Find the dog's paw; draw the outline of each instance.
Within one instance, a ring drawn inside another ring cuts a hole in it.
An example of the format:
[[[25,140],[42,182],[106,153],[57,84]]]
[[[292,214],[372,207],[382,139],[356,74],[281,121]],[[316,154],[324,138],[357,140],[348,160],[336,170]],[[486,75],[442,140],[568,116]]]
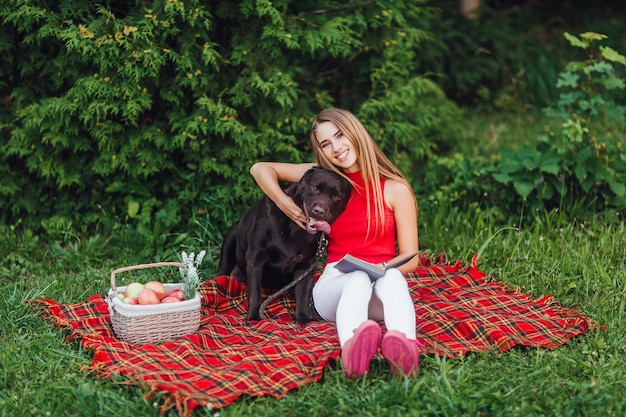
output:
[[[309,323],[310,322],[315,321],[315,318],[314,318],[307,314],[298,314],[295,319],[296,322],[302,325],[305,325]]]
[[[252,313],[248,313],[247,318],[247,322],[253,322],[260,321],[261,319],[260,315],[257,311],[256,313],[250,312]]]

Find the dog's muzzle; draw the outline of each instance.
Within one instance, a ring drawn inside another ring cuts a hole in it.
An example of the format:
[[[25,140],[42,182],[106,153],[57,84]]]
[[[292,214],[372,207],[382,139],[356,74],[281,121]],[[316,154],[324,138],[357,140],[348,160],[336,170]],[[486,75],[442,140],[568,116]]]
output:
[[[328,222],[324,220],[320,220],[310,216],[309,215],[305,204],[303,204],[303,210],[307,218],[306,225],[306,229],[308,233],[313,234],[321,231],[326,234],[329,234],[331,230],[331,226]]]

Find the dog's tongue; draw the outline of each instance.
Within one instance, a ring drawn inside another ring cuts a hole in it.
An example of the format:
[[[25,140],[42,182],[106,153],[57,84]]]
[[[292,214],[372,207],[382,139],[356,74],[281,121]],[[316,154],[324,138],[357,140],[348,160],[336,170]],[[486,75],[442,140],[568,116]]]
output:
[[[331,229],[330,225],[327,221],[323,220],[319,220],[315,218],[309,216],[309,214],[307,210],[306,205],[303,205],[303,210],[307,218],[307,232],[313,234],[314,234],[320,231],[326,234],[329,234]]]
[[[317,232],[321,231],[322,232],[326,234],[329,234],[331,229],[330,225],[327,221],[314,219],[315,218],[311,218],[309,222],[309,228],[314,230]]]

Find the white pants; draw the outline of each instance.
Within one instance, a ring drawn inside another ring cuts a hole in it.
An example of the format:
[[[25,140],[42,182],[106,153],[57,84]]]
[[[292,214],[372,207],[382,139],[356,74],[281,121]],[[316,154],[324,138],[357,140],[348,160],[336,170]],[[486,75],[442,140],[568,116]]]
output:
[[[416,326],[415,311],[406,280],[399,270],[393,268],[387,271],[385,275],[372,283],[366,272],[358,271],[344,274],[333,267],[334,263],[329,263],[326,267],[313,289],[313,297],[315,308],[323,319],[330,321],[335,321],[341,347],[353,335],[353,331],[369,318],[378,321],[384,321],[387,330],[397,330],[402,332],[410,339],[416,339]]]

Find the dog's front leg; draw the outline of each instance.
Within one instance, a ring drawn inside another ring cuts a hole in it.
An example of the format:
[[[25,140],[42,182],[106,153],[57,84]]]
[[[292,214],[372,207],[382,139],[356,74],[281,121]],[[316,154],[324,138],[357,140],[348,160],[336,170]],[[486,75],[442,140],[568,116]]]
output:
[[[313,283],[314,272],[309,272],[295,287],[296,309],[296,321],[302,325],[314,320],[314,318],[309,305]],[[304,270],[296,272],[295,277],[296,277],[305,272]]]
[[[252,261],[248,263],[246,268],[247,284],[247,292],[248,308],[247,321],[255,321],[260,320],[261,293],[263,264],[259,262]]]

